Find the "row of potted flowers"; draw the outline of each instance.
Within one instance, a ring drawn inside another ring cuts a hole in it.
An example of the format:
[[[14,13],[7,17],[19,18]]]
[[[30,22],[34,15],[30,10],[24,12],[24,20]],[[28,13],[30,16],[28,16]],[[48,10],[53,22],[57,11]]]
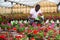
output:
[[[55,20],[59,19],[60,21],[60,16],[47,16],[46,15],[45,20],[49,19],[50,21],[51,19]]]

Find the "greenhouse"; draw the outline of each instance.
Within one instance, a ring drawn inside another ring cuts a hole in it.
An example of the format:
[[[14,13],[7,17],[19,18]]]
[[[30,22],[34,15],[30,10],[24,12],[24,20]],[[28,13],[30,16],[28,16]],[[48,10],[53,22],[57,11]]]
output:
[[[0,40],[60,40],[60,0],[0,0]]]

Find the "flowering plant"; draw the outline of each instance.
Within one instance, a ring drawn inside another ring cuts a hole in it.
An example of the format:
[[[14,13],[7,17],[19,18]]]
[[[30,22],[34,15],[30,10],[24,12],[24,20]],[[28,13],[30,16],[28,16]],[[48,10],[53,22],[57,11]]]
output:
[[[17,20],[13,20],[12,22],[11,20],[11,25],[14,26],[19,23],[18,22]]]
[[[60,40],[60,34],[56,36],[55,39],[56,40]]]
[[[4,24],[5,23],[1,23],[0,25],[2,29],[11,29],[11,27],[10,23]]]
[[[0,17],[0,22],[4,21],[3,20],[1,16]]]
[[[0,35],[0,40],[5,40],[6,37],[4,35]]]
[[[40,30],[39,35],[42,39],[44,37],[44,33],[45,32],[41,31]]]

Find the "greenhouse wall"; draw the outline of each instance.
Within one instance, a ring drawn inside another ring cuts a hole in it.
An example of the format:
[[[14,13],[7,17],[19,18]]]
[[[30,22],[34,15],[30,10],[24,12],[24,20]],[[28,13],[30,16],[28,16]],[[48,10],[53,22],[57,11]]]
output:
[[[0,13],[2,14],[6,13],[4,14],[9,13],[29,13],[31,8],[33,8],[25,5],[15,4],[17,5],[15,5],[11,8],[4,7],[0,7]],[[40,6],[41,6],[41,10],[44,12],[57,12],[57,5],[56,4],[51,2],[43,1],[44,2],[39,2]]]

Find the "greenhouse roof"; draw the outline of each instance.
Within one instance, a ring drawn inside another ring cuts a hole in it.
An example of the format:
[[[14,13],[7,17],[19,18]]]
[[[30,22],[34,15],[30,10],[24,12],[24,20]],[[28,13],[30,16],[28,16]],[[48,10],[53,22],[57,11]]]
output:
[[[60,1],[60,0],[48,0],[48,1],[58,4]]]
[[[11,2],[6,1],[8,2],[4,2],[4,0],[0,0],[0,7],[11,7],[15,5],[16,3],[11,4]]]
[[[37,0],[39,1],[35,0],[10,0],[8,1],[13,2],[26,5],[31,6],[32,6],[42,0]]]
[[[0,6],[5,7],[11,7],[15,5],[15,3],[22,4],[29,6],[33,6],[39,2],[44,0],[6,0],[8,1],[6,2],[3,1],[5,0],[0,0]],[[54,2],[56,4],[60,3],[59,2],[59,0],[45,0],[46,1]],[[11,2],[14,2],[12,5]]]

